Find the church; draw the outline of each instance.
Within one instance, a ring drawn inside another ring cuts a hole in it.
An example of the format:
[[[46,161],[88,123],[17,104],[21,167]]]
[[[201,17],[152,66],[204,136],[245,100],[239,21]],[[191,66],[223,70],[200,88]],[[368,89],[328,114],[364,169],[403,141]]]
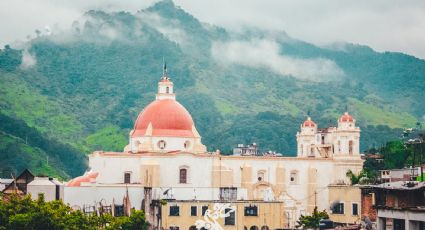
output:
[[[122,152],[96,151],[89,155],[89,168],[85,174],[69,181],[64,189],[64,202],[70,204],[73,208],[89,212],[107,210],[115,215],[126,213],[132,208],[145,210],[146,216],[151,225],[151,229],[188,229],[207,228],[207,221],[220,225],[222,229],[277,229],[294,228],[300,215],[311,213],[315,207],[333,213],[331,204],[338,202],[338,210],[334,212],[337,219],[341,215],[354,216],[354,207],[359,208],[356,192],[345,190],[350,188],[346,173],[349,169],[357,174],[364,165],[359,152],[360,130],[356,125],[356,120],[347,112],[338,117],[338,126],[319,129],[314,121],[310,118],[301,123],[299,131],[296,135],[297,143],[297,153],[295,157],[262,156],[254,155],[222,155],[218,152],[208,152],[189,112],[177,101],[172,82],[165,67],[163,74],[158,83],[158,90],[155,100],[141,111],[129,135],[129,142]],[[210,214],[221,207],[228,207],[224,211],[230,211],[221,218],[213,221]],[[355,216],[353,221],[360,218]]]

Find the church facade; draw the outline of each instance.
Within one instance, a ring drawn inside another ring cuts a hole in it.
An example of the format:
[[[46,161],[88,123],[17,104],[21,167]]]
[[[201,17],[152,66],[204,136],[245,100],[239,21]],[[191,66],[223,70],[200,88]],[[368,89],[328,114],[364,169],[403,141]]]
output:
[[[337,127],[318,129],[317,124],[309,118],[301,124],[300,130],[296,135],[298,148],[296,157],[221,155],[217,152],[208,152],[190,114],[176,99],[173,84],[165,70],[158,84],[158,92],[155,100],[140,113],[129,135],[129,143],[122,152],[96,151],[89,155],[89,169],[85,174],[68,182],[64,189],[64,201],[74,207],[84,210],[90,207],[93,211],[102,206],[123,207],[125,213],[129,208],[144,209],[153,229],[194,229],[195,221],[203,218],[207,209],[212,209],[215,203],[230,203],[236,206],[233,214],[219,221],[225,229],[280,229],[293,227],[301,214],[311,213],[315,206],[320,210],[329,210],[334,199],[329,191],[330,186],[337,184],[348,184],[347,171],[359,172],[364,165],[359,152],[360,131],[351,115],[345,113],[339,118]]]

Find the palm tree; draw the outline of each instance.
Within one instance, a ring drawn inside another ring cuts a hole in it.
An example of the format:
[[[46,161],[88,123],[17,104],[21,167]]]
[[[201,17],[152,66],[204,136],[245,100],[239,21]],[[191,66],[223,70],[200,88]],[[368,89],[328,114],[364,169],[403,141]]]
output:
[[[351,185],[361,184],[365,184],[369,183],[371,179],[371,175],[365,170],[363,168],[357,175],[350,170],[347,171],[346,176],[350,179],[351,183]]]

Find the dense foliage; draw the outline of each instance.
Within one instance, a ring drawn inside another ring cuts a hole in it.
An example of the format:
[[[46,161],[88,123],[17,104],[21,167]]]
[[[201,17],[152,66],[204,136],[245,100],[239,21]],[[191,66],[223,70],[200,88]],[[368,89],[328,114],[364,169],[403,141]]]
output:
[[[391,141],[380,147],[367,150],[366,154],[377,154],[383,157],[383,161],[377,161],[374,157],[367,158],[364,164],[364,170],[358,176],[348,171],[347,176],[351,177],[354,181],[358,182],[362,177],[367,178],[366,182],[373,182],[378,176],[379,170],[392,169],[398,169],[410,167],[417,167],[425,163],[425,143],[423,140],[423,130],[418,130],[419,138],[415,137],[409,137],[405,139],[395,141]],[[410,141],[414,140],[413,144],[409,144],[409,139]]]
[[[325,210],[321,211],[319,211],[318,212],[317,207],[315,207],[312,214],[310,215],[301,215],[298,221],[297,222],[297,228],[308,229],[318,229],[319,227],[320,221],[324,219],[329,219],[329,216]]]
[[[45,202],[42,194],[38,199],[33,201],[29,196],[22,197],[12,194],[0,200],[0,229],[33,230],[60,230],[65,229],[70,230],[85,229],[89,230],[100,229],[111,229],[141,230],[148,229],[148,224],[145,219],[143,211],[139,211],[133,210],[131,217],[114,217],[110,215],[97,216],[95,215],[86,215],[77,210],[73,210],[67,205],[60,200],[48,202]]]
[[[48,167],[42,172],[54,176],[58,176],[64,178],[71,176],[76,176],[82,174],[86,168],[85,157],[79,152],[69,145],[62,143],[55,139],[47,137],[34,128],[30,127],[23,121],[9,117],[0,113],[0,144],[0,153],[2,157],[0,159],[0,176],[9,177],[12,173],[15,175],[26,168],[37,172],[44,167]],[[32,146],[32,148],[27,148],[27,146]],[[64,171],[59,171],[60,168]],[[35,151],[34,154],[30,152]]]
[[[390,140],[398,138],[404,128],[413,126],[424,115],[425,107],[425,61],[399,53],[378,53],[367,47],[345,43],[337,47],[319,47],[291,38],[283,32],[269,31],[251,28],[239,33],[202,23],[169,0],[164,0],[136,13],[92,11],[86,13],[83,20],[74,22],[70,31],[59,31],[49,35],[40,34],[35,38],[25,42],[25,46],[15,49],[8,47],[0,51],[0,112],[9,117],[22,121],[39,132],[54,145],[60,142],[68,153],[28,142],[26,147],[39,149],[50,156],[56,155],[65,166],[58,165],[67,175],[75,175],[84,167],[80,155],[95,150],[121,151],[127,142],[128,134],[138,114],[154,97],[157,82],[161,75],[163,56],[167,60],[169,73],[174,83],[178,99],[191,113],[204,142],[210,151],[220,150],[227,155],[237,143],[257,142],[262,151],[273,150],[288,155],[294,155],[296,150],[295,133],[308,114],[322,127],[336,124],[338,117],[347,109],[353,114],[362,131],[361,150],[379,146]],[[338,79],[325,76],[310,79],[279,73],[270,68],[240,63],[222,63],[213,54],[212,49],[219,44],[229,42],[248,42],[262,40],[275,42],[284,58],[305,62],[324,59],[334,63],[344,74]],[[24,141],[23,135],[7,133]],[[13,169],[17,161],[7,161]]]

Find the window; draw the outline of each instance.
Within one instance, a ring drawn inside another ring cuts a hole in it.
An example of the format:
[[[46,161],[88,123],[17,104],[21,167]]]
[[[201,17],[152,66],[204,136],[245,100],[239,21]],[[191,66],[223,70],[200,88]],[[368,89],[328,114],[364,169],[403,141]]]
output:
[[[189,229],[190,230],[199,230],[196,228],[197,227],[192,225]]]
[[[191,206],[191,216],[197,216],[197,206]]]
[[[261,230],[269,230],[269,227],[267,226],[263,226],[262,225]]]
[[[292,170],[294,171],[291,171],[290,176],[290,184],[298,184],[298,172],[296,170]]]
[[[120,216],[124,216],[124,205],[115,205],[115,211],[114,209],[115,213],[114,211],[115,216],[119,217]]]
[[[124,175],[124,183],[127,184],[131,183],[131,173],[129,172],[125,172]]]
[[[185,149],[189,149],[190,147],[190,141],[185,141],[184,143],[184,147]]]
[[[323,134],[321,137],[321,144],[324,144],[325,142],[325,136]]]
[[[166,87],[166,92],[168,95],[169,91],[169,87]]]
[[[244,211],[244,215],[247,216],[258,216],[258,207],[254,205],[255,206],[250,206],[252,205],[245,207]]]
[[[166,145],[166,142],[164,140],[160,140],[157,145],[158,145],[158,148],[163,149],[165,149]]]
[[[225,213],[227,213],[230,215],[226,217],[225,216],[225,221],[224,221],[225,223],[223,224],[228,225],[235,225],[235,211],[234,211],[231,209],[225,209]]]
[[[188,183],[187,182],[187,169],[185,168],[181,168],[179,172],[179,183],[184,184]]]
[[[265,173],[265,171],[263,170],[261,170],[257,172],[258,181],[264,181]]]
[[[170,206],[169,212],[169,216],[179,216],[179,206]]]
[[[237,188],[231,187],[221,187],[220,190],[220,200],[237,200]]]
[[[177,226],[170,226],[170,230],[179,230],[179,227]]]
[[[335,214],[344,214],[344,203],[339,203],[335,204],[332,208],[332,213]]]
[[[258,230],[260,229],[256,226],[251,226],[250,230]]]
[[[204,216],[206,211],[208,210],[208,206],[202,206],[202,216]]]
[[[357,217],[358,213],[358,204],[357,203],[353,203],[352,206],[352,215],[356,215]]]
[[[349,155],[352,155],[353,153],[353,142],[351,139],[349,142]]]

